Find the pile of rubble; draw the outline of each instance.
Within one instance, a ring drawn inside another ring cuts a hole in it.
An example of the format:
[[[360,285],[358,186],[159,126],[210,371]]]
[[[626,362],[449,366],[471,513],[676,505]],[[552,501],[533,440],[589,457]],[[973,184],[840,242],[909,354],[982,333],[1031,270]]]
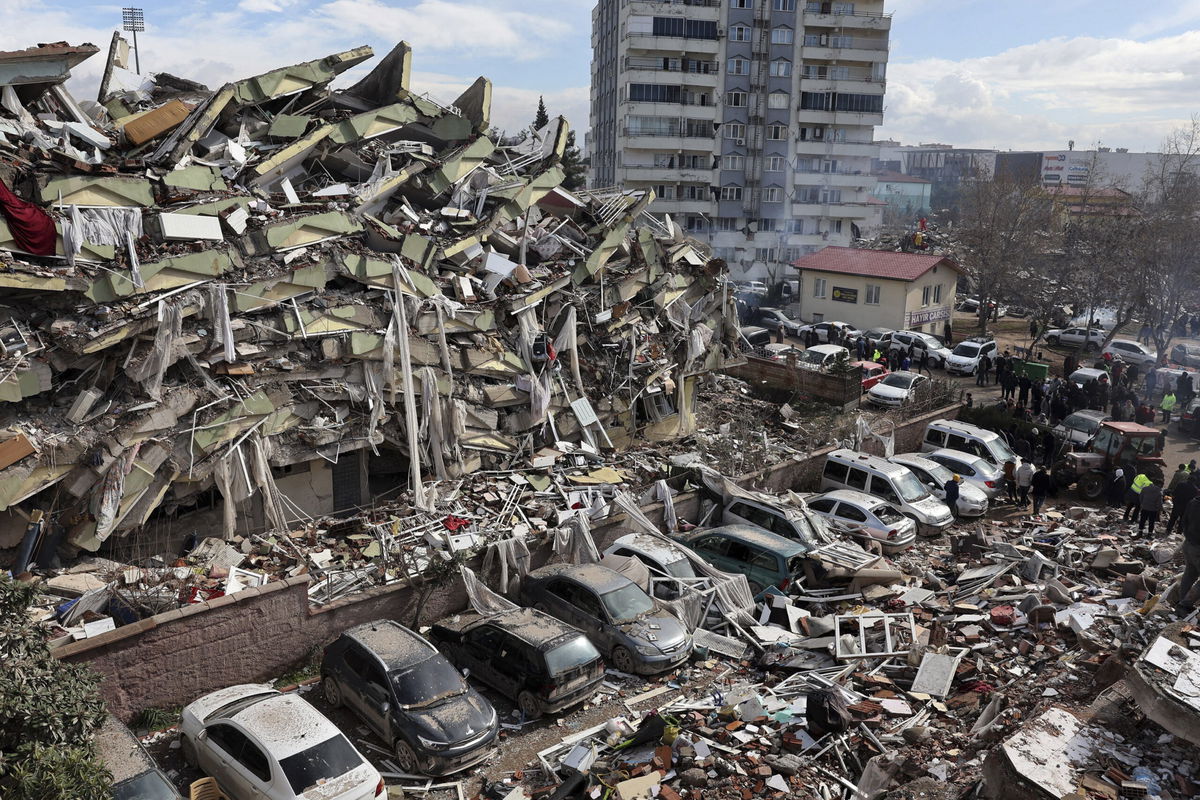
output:
[[[22,77],[4,89],[0,121],[0,306],[0,548],[18,548],[14,571],[55,564],[55,552],[97,552],[111,538],[163,526],[157,553],[176,552],[190,535],[218,530],[244,557],[284,553],[306,568],[321,565],[317,556],[300,554],[289,538],[313,539],[319,514],[370,506],[367,474],[392,474],[391,500],[442,522],[452,510],[470,519],[481,499],[467,495],[474,473],[548,469],[565,462],[596,471],[610,452],[693,434],[698,381],[732,355],[736,326],[724,286],[724,267],[671,224],[645,214],[652,193],[614,190],[571,193],[560,187],[568,127],[562,118],[504,141],[489,126],[491,85],[482,77],[449,106],[410,91],[411,51],[403,42],[351,87],[333,91],[331,81],[373,56],[366,46],[226,84],[214,90],[165,73],[143,78],[124,69],[125,43],[115,34],[97,102],[77,101],[63,87],[70,69],[99,48],[58,43],[0,55]],[[277,483],[294,470],[331,470],[334,498],[322,509]],[[513,498],[503,490],[489,506],[499,517]],[[212,508],[211,514],[187,525],[186,513]]]

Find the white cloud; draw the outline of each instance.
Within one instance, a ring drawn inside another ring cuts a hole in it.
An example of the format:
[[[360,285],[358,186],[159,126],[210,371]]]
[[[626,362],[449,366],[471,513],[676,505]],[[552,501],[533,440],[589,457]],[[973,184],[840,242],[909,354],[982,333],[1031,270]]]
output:
[[[1170,2],[1159,1],[1158,3],[1146,4],[1138,9],[1143,13],[1142,19],[1130,28],[1129,34],[1136,39],[1195,23],[1200,21],[1200,5],[1194,0],[1174,0]]]
[[[1013,148],[1064,147],[1068,139],[1089,143],[1097,141],[1138,150],[1155,150],[1164,136],[1187,121],[1192,109],[1200,108],[1200,86],[1190,77],[1200,72],[1200,30],[1143,42],[1126,39],[1056,38],[1007,50],[994,56],[956,61],[933,58],[890,64],[885,123],[879,135],[907,141],[940,141],[962,146]]]

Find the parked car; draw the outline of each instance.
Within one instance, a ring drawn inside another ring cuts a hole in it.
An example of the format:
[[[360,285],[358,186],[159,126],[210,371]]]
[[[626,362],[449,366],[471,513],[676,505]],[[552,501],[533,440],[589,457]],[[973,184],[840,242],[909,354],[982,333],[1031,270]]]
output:
[[[1011,449],[1002,435],[991,430],[957,420],[939,419],[927,423],[922,443],[922,450],[927,453],[945,448],[975,454],[984,458],[999,466],[1011,459],[1019,465],[1023,462]]]
[[[889,340],[889,349],[901,351],[906,354],[911,350],[918,355],[923,350],[928,351],[931,366],[936,367],[945,366],[952,352],[947,348],[934,335],[918,331],[897,331],[892,334]]]
[[[856,366],[862,368],[862,391],[866,392],[885,378],[890,372],[886,366],[872,361],[853,361],[850,366]]]
[[[816,332],[819,344],[829,344],[832,339],[836,339],[839,332],[852,338],[862,333],[848,323],[840,321],[822,321],[822,322],[804,325],[799,328],[796,335],[802,337],[806,335],[810,330]]]
[[[864,542],[873,542],[879,544],[883,553],[890,555],[898,553],[911,547],[917,536],[917,524],[912,518],[907,517],[894,506],[875,496],[852,490],[835,490],[807,497],[805,501],[810,510],[825,517],[847,532]]]
[[[752,280],[734,281],[740,292],[746,292],[764,296],[768,294],[768,287],[764,282]]]
[[[616,670],[629,673],[650,674],[673,668],[688,658],[692,648],[692,639],[678,619],[627,577],[599,564],[557,564],[533,570],[523,581],[521,593],[525,603],[548,613],[583,630]]]
[[[1053,435],[1061,441],[1073,448],[1081,448],[1087,444],[1099,429],[1102,422],[1110,420],[1111,416],[1101,411],[1088,409],[1071,413],[1052,429]]]
[[[939,501],[945,502],[946,494],[944,487],[954,474],[944,466],[918,453],[904,453],[891,456],[888,461],[905,467],[914,474]],[[959,484],[959,496],[955,511],[959,517],[979,517],[987,512],[989,505],[988,495],[970,483],[964,481]]]
[[[438,650],[423,637],[392,620],[378,620],[351,628],[326,647],[321,665],[322,687],[326,700],[335,707],[346,705],[392,748],[401,772],[446,775],[472,766],[489,757],[498,732],[497,715],[491,704],[476,691]]]
[[[829,453],[822,471],[821,490],[842,489],[862,491],[891,503],[917,522],[920,531],[936,533],[953,523],[953,514],[947,505],[934,497],[926,486],[908,469],[877,456],[842,448]]]
[[[999,497],[1003,489],[1003,468],[979,455],[951,449],[939,449],[927,454],[927,458],[941,464],[954,473],[962,477],[964,482],[972,485],[983,492],[991,501]]]
[[[1096,322],[1092,327],[1107,330],[1114,328],[1119,318],[1119,309],[1106,307],[1091,310],[1090,318]],[[1088,326],[1090,316],[1086,313],[1080,313],[1072,316],[1069,322],[1070,326],[1080,328]]]
[[[798,366],[809,369],[820,370],[826,369],[836,362],[839,356],[845,356],[849,361],[849,351],[844,347],[836,345],[816,345],[805,350],[797,363]]]
[[[894,329],[883,327],[874,327],[864,331],[855,338],[865,338],[867,345],[867,353],[868,357],[873,357],[873,350],[878,349],[883,353],[887,352],[889,342],[891,335],[895,332]]]
[[[114,716],[108,715],[93,736],[96,754],[101,763],[108,769],[112,777],[112,799],[117,800],[183,800],[171,781],[158,767],[156,763],[129,728]]]
[[[867,401],[874,405],[886,407],[900,407],[921,398],[923,392],[927,392],[931,385],[930,379],[926,376],[909,371],[891,372],[867,392]]]
[[[385,795],[384,781],[374,767],[358,752],[340,729],[296,693],[283,694],[264,684],[242,684],[214,691],[190,703],[181,711],[181,750],[186,761],[216,779],[222,790],[234,800],[365,800]]]
[[[758,325],[774,331],[783,330],[786,335],[797,336],[803,324],[791,318],[781,309],[773,307],[760,307]]]
[[[521,608],[484,616],[471,612],[464,612],[433,624],[430,635],[449,659],[467,675],[486,684],[514,702],[527,720],[560,711],[590,698],[604,678],[604,665],[601,655],[583,632],[547,614],[532,608]]]
[[[958,343],[952,351],[945,364],[946,371],[951,374],[975,375],[983,357],[995,358],[997,347],[996,341],[989,337],[974,337]]]
[[[604,551],[604,555],[612,555],[636,558],[646,566],[652,577],[652,594],[660,599],[673,600],[680,596],[681,590],[673,581],[694,579],[698,577],[686,552],[665,538],[642,533],[631,533],[618,538]]]
[[[979,314],[979,306],[980,302],[977,297],[969,297],[960,302],[956,310],[966,313]],[[989,311],[995,312],[994,316],[998,318],[1006,316],[1010,311],[1006,306],[999,304],[992,299],[988,304]]]
[[[1088,352],[1099,350],[1103,345],[1107,335],[1104,330],[1097,328],[1086,329],[1079,327],[1072,327],[1063,329],[1051,329],[1046,331],[1045,338],[1049,345],[1062,345],[1074,348],[1083,345],[1083,349]]]
[[[739,329],[742,342],[742,349],[749,349],[762,347],[773,343],[774,339],[771,331],[766,328],[758,326],[743,326]]]
[[[1171,349],[1169,355],[1170,362],[1177,364],[1183,367],[1190,367],[1195,368],[1200,367],[1200,344],[1186,343],[1177,343]]]
[[[690,532],[675,537],[707,561],[723,571],[745,575],[752,593],[757,596],[770,585],[785,590],[796,579],[804,575],[804,556],[807,551],[801,543],[778,535],[753,525],[733,524]]]
[[[779,343],[773,343],[764,346],[762,349],[765,357],[775,361],[786,362],[789,356],[793,356],[798,362],[803,356],[804,350],[789,344]]]
[[[1103,349],[1102,354],[1111,354],[1114,358],[1118,357],[1126,363],[1137,364],[1141,370],[1152,368],[1157,364],[1158,359],[1156,353],[1134,340],[1122,339],[1114,339]]]
[[[1104,369],[1086,368],[1078,368],[1069,375],[1067,380],[1082,388],[1090,381],[1098,381],[1102,377],[1107,378],[1108,373]]]

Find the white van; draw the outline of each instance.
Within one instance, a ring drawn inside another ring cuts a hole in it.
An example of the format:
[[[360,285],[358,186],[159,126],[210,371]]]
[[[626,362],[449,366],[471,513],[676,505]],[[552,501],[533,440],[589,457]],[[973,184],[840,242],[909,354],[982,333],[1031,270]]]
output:
[[[1023,461],[1008,446],[1003,437],[998,433],[971,424],[953,420],[939,419],[931,422],[927,425],[922,442],[922,452],[928,453],[941,449],[951,449],[973,454],[981,457],[999,466],[1003,466],[1009,460],[1013,460],[1018,467]]]
[[[835,363],[839,356],[845,356],[849,361],[849,352],[847,348],[835,345],[816,345],[806,349],[798,359],[798,366],[809,369],[820,370],[827,369]]]
[[[846,449],[832,451],[827,457],[822,474],[821,490],[848,489],[864,492],[887,501],[915,520],[923,532],[937,532],[952,524],[954,517],[948,506],[933,496],[925,485],[908,469],[879,457]]]

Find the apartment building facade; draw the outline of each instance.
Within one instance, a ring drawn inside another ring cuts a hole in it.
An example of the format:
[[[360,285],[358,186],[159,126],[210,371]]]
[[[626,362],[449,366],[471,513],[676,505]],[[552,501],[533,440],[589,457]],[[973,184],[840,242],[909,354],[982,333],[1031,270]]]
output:
[[[874,126],[882,124],[890,21],[882,0],[815,2],[802,0],[599,0],[594,7],[589,186],[652,187],[657,197],[651,211],[669,215],[692,236],[708,242],[738,276],[782,280],[791,261],[829,245],[844,245],[878,227],[884,204],[873,195]]]

